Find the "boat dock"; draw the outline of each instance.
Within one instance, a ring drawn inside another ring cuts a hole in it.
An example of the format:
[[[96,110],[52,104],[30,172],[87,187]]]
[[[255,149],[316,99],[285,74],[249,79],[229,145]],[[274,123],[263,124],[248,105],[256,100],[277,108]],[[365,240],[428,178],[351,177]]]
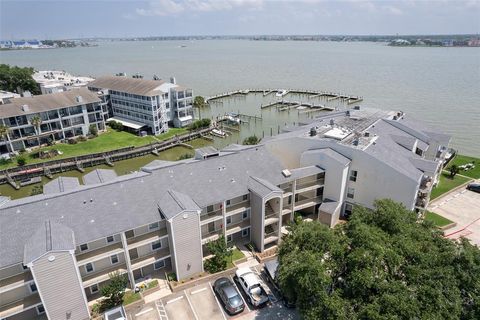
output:
[[[265,96],[284,90],[286,92],[284,95],[291,93],[298,94],[302,94],[309,95],[308,98],[311,99],[319,97],[326,97],[327,101],[331,101],[341,99],[349,104],[363,101],[363,97],[342,94],[330,92],[309,90],[289,89],[281,89],[283,90],[275,89],[245,89],[241,90],[238,90],[227,92],[212,96],[206,98],[205,100],[207,103],[218,99],[230,97],[236,95],[245,95],[249,93],[260,93]]]

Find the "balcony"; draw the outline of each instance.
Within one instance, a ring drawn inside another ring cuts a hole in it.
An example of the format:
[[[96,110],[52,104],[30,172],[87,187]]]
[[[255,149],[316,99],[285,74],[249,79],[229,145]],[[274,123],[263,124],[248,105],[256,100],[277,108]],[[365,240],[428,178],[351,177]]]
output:
[[[200,216],[200,224],[202,225],[206,224],[219,220],[223,218],[223,211],[221,208],[207,213],[202,213]]]
[[[109,280],[110,278],[109,274],[114,272],[118,272],[121,274],[127,273],[126,263],[120,263],[113,266],[97,271],[90,273],[87,274],[82,276],[83,286],[84,288],[99,283]]]
[[[250,202],[249,200],[245,200],[238,203],[230,205],[231,206],[226,207],[226,216],[229,216],[244,212],[246,210],[250,208]]]
[[[246,219],[235,223],[234,223],[227,225],[226,234],[227,235],[229,235],[234,234],[239,232],[243,229],[250,226],[250,219]]]
[[[121,242],[118,242],[84,253],[77,254],[76,257],[77,263],[79,266],[87,264],[87,263],[97,261],[112,256],[112,255],[124,253],[123,247]]]
[[[0,319],[3,319],[13,315],[35,307],[42,303],[38,293],[31,295],[24,298],[0,307]]]
[[[28,271],[8,278],[0,280],[0,293],[2,293],[21,287],[25,286],[27,283],[33,280],[32,274]]]
[[[264,224],[265,226],[270,225],[279,221],[279,217],[278,213],[273,213],[273,212],[265,216],[265,220]]]
[[[222,233],[222,229],[221,229],[211,232],[207,232],[209,233],[202,234],[202,245],[208,242],[212,241],[217,240]]]
[[[279,239],[278,235],[278,231],[272,231],[274,232],[267,233],[265,234],[264,241],[264,245],[266,245],[276,241]]]
[[[319,188],[324,186],[324,179],[318,179],[318,180],[301,183],[298,183],[296,186],[296,193],[300,193],[310,191],[315,190]]]
[[[290,207],[290,205],[288,208],[284,208],[282,211],[282,215],[285,215],[291,213],[292,211]]]
[[[151,265],[157,261],[158,260],[170,257],[170,250],[167,246],[167,248],[163,248],[150,253],[141,257],[136,258],[131,260],[131,269],[134,270],[147,266]]]
[[[128,249],[132,249],[140,247],[146,245],[159,240],[167,236],[168,234],[167,229],[165,228],[161,228],[161,229],[138,236],[136,236],[133,238],[128,239],[127,242]]]
[[[321,203],[322,201],[322,197],[320,196],[316,197],[310,198],[300,200],[295,202],[294,209],[295,211],[304,209]]]

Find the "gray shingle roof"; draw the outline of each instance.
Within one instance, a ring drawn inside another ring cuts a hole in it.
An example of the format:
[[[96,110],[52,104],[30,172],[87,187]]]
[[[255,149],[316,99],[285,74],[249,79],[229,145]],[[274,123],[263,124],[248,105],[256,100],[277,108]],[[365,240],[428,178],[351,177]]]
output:
[[[306,151],[305,153],[323,154],[333,159],[334,159],[341,164],[345,166],[349,164],[352,161],[338,152],[330,148],[321,148],[323,149],[318,149]]]
[[[41,95],[11,99],[11,102],[1,106],[0,111],[0,118],[3,118],[37,113],[67,107],[71,107],[90,103],[101,102],[97,94],[92,92],[85,88],[79,88],[63,92]],[[78,102],[77,99],[80,95],[82,102]],[[23,108],[24,105],[28,106],[28,109]]]
[[[323,169],[317,166],[309,166],[305,167],[290,169],[291,174],[290,178],[293,179],[299,179],[305,177],[311,176],[317,174],[322,173],[325,171]]]
[[[267,181],[258,177],[252,176],[251,176],[248,181],[248,186],[249,190],[250,190],[262,197],[268,196],[271,193],[277,191],[281,192],[281,189]]]
[[[108,182],[116,179],[117,175],[115,171],[110,169],[97,169],[83,176],[83,181],[85,185],[87,185],[98,184]]]
[[[159,208],[164,216],[168,220],[185,211],[197,211],[200,215],[201,208],[187,195],[177,191],[172,190],[168,190],[161,198],[159,202]]]
[[[200,208],[248,193],[247,183],[249,175],[254,175],[277,185],[286,181],[281,172],[284,168],[275,157],[262,146],[256,146],[237,153],[226,154],[206,160],[182,163],[154,170],[150,173],[140,172],[125,176],[120,176],[116,180],[99,185],[80,186],[77,190],[49,195],[41,195],[10,201],[0,207],[0,268],[23,261],[23,251],[25,240],[46,220],[62,224],[74,230],[76,243],[85,243],[139,226],[149,224],[162,219],[158,209],[161,196],[169,189],[178,191],[190,197]]]
[[[43,186],[43,193],[47,195],[48,194],[53,194],[57,193],[66,192],[78,189],[80,185],[78,178],[72,177],[65,177],[61,176],[47,183]]]
[[[333,213],[334,215],[335,211],[339,205],[340,204],[336,201],[331,200],[329,199],[325,199],[321,204],[319,208],[319,210],[332,215]]]
[[[74,233],[71,229],[60,224],[47,220],[39,224],[36,231],[33,234],[25,243],[23,264],[26,265],[48,252],[56,251],[75,250]]]
[[[140,79],[118,76],[104,76],[96,79],[88,84],[88,87],[90,87],[113,90],[121,92],[125,92],[138,95],[149,96],[161,94],[163,92],[158,88],[165,82],[160,80],[156,80]]]

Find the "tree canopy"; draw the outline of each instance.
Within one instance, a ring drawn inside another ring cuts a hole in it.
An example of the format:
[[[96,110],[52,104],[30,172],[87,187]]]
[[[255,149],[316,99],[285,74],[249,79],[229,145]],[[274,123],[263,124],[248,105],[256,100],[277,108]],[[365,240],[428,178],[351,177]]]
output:
[[[247,137],[243,141],[243,145],[255,145],[259,143],[260,141],[260,139],[255,135]]]
[[[19,88],[25,91],[29,91],[33,94],[40,94],[40,91],[37,85],[32,76],[34,72],[33,68],[26,67],[10,66],[6,64],[0,64],[0,89],[12,92],[17,92]]]
[[[305,222],[290,226],[291,233],[284,238],[279,250],[280,267],[278,273],[278,280],[284,295],[296,302],[304,319],[480,319],[480,249],[465,239],[456,242],[444,238],[441,232],[430,222],[424,221],[418,222],[416,214],[406,209],[401,205],[390,200],[378,200],[373,210],[356,206],[349,222],[331,229],[317,222]]]

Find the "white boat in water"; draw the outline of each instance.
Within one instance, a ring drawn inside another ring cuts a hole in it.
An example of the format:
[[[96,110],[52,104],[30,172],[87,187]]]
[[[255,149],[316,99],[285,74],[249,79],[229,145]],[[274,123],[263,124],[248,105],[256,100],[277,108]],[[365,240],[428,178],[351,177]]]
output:
[[[288,93],[287,90],[278,90],[276,94],[277,97],[282,97],[286,95]]]
[[[230,113],[225,116],[228,121],[233,123],[236,124],[240,124],[241,121],[239,116],[236,114]]]
[[[225,137],[227,136],[226,132],[220,129],[216,129],[216,128],[212,130],[211,133],[212,134],[219,137]]]

